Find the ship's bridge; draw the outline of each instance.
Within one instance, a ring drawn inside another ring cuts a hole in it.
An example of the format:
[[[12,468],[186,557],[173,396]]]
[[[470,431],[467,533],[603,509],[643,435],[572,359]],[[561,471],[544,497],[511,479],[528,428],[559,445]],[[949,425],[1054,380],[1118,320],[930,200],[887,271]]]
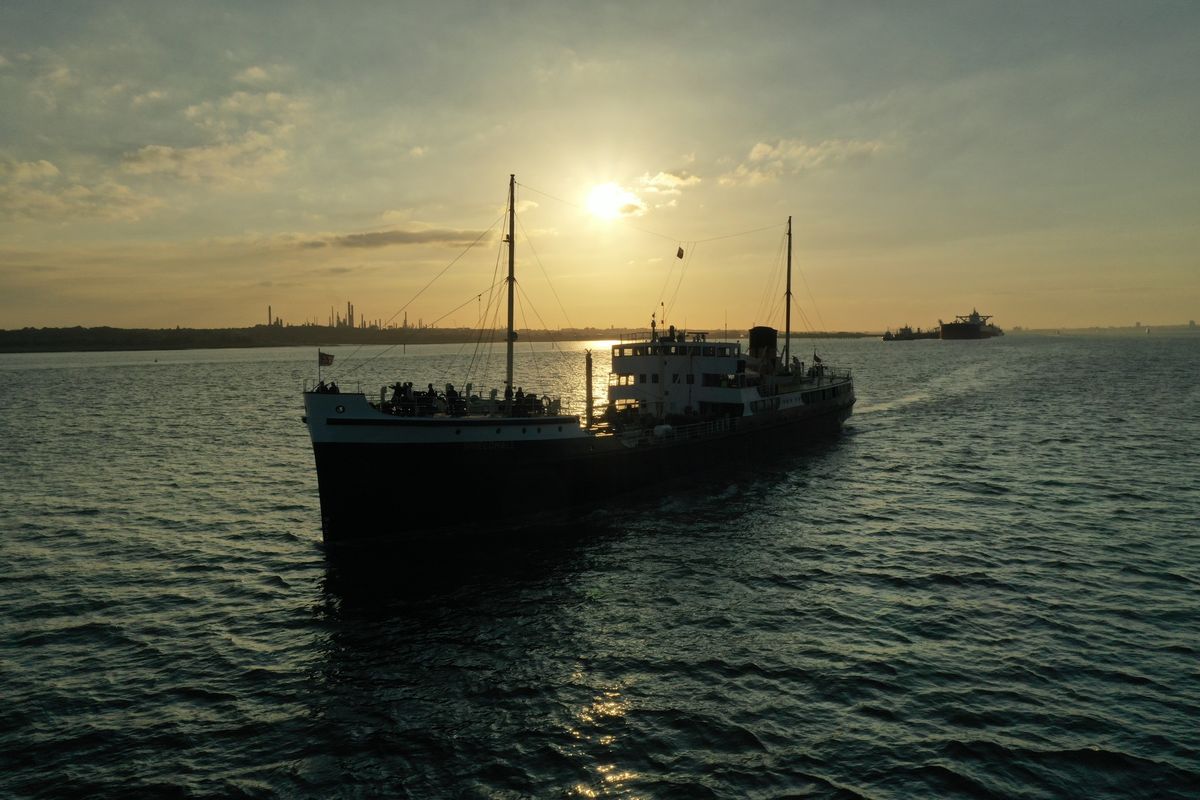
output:
[[[609,405],[616,412],[628,411],[656,417],[716,412],[721,407],[742,406],[742,389],[748,386],[745,356],[740,342],[709,341],[707,332],[678,331],[672,326],[666,334],[626,338],[612,347],[612,364],[608,391]]]

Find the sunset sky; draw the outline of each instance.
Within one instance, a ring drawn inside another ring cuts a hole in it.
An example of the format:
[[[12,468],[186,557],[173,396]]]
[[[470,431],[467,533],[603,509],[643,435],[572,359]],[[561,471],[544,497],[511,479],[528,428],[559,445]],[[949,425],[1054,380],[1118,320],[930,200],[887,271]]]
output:
[[[695,328],[783,323],[777,301],[781,240],[788,214],[793,215],[797,328],[874,331],[905,324],[927,326],[977,308],[1005,328],[1184,323],[1200,314],[1200,2],[597,2],[81,3],[7,0],[0,4],[0,326],[223,327],[265,323],[268,305],[288,322],[319,321],[353,301],[359,316],[474,326],[500,254],[499,227],[510,172],[518,179],[518,273],[523,327],[640,326],[665,302],[670,322]],[[413,297],[465,251],[435,285]]]

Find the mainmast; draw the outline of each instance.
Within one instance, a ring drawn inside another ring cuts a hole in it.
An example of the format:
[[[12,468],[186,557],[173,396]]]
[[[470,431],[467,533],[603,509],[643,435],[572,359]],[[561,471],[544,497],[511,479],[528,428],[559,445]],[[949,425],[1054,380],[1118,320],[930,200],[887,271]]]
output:
[[[516,337],[514,326],[514,295],[515,279],[514,275],[515,255],[515,174],[510,174],[509,198],[508,202],[509,220],[508,244],[507,311],[506,360],[506,397],[508,401],[508,413],[512,412],[513,380],[514,341]]]
[[[790,369],[790,327],[792,296],[791,282],[792,270],[792,218],[789,214],[787,229],[787,278],[786,301],[784,354],[783,359],[784,369]]]

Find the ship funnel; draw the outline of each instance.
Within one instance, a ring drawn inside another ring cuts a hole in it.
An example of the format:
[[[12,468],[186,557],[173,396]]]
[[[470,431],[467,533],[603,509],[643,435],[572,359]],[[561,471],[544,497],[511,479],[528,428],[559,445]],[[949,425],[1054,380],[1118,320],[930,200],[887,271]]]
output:
[[[773,358],[777,353],[777,330],[767,326],[756,326],[749,331],[749,353],[752,357],[761,358]]]
[[[767,326],[757,326],[749,330],[749,350],[748,354],[751,360],[757,361],[759,368],[759,372],[765,374],[773,371],[777,363],[777,330]]]

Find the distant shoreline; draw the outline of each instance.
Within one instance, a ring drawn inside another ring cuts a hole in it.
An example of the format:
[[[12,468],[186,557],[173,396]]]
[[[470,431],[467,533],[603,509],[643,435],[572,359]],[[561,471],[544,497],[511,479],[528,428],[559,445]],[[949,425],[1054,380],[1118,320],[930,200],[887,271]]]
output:
[[[0,353],[90,352],[260,348],[265,347],[330,347],[350,345],[396,345],[457,344],[485,341],[493,343],[503,342],[505,332],[458,328],[350,328],[346,327],[257,325],[253,327],[209,329],[185,328],[163,329],[129,329],[108,327],[32,328],[0,331]],[[1185,324],[1132,327],[1116,327],[1012,329],[1008,334],[1041,336],[1072,335],[1124,336],[1154,334],[1164,335],[1197,334],[1200,328]],[[556,330],[518,330],[518,342],[531,342],[610,340],[632,335],[648,335],[650,330],[622,329],[573,328]],[[841,331],[837,332],[794,332],[792,338],[880,338],[884,332]],[[748,331],[740,330],[709,330],[709,336],[746,339]]]
[[[0,331],[0,353],[83,352],[213,349],[305,346],[458,344],[479,341],[504,342],[504,331],[484,331],[462,328],[350,328],[346,327],[258,325],[246,328],[203,329],[189,328],[159,329],[128,329],[108,327],[34,328]],[[580,328],[576,329],[518,331],[518,341],[581,341],[611,339],[650,331],[646,330]],[[792,332],[792,338],[867,338],[882,335],[868,332]],[[728,330],[729,337],[746,338],[745,330]],[[726,331],[710,331],[710,335],[725,335]]]

